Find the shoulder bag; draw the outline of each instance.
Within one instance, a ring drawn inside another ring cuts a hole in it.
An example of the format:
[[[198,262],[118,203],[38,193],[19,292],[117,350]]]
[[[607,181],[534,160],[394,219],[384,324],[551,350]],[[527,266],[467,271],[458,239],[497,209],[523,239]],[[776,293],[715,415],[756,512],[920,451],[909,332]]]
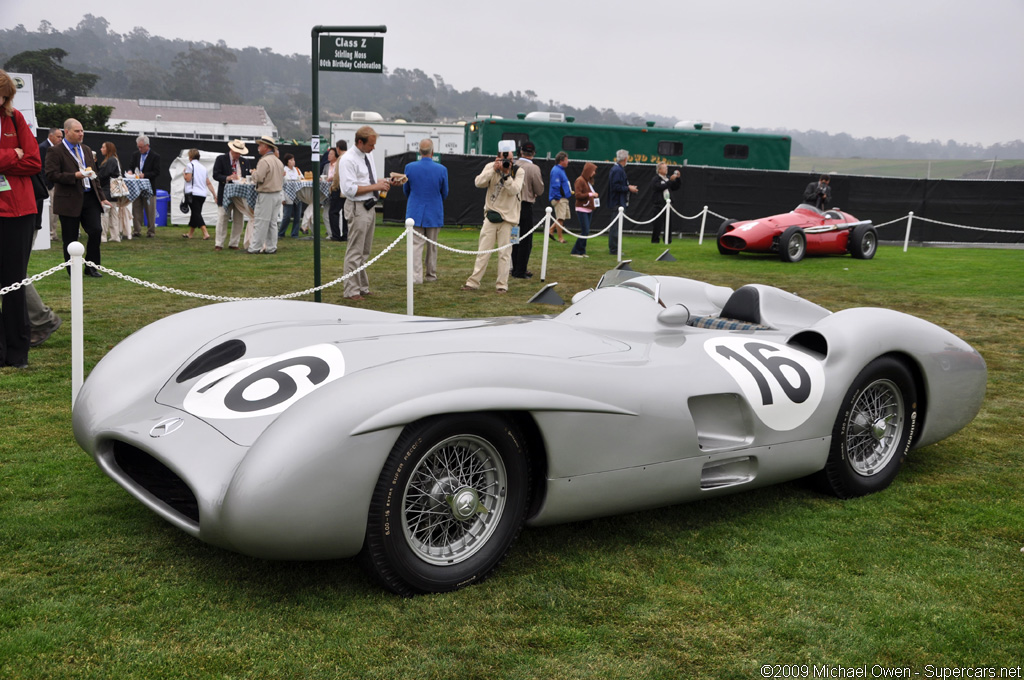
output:
[[[115,160],[118,170],[117,175],[111,178],[108,191],[110,199],[127,199],[129,196],[129,191],[125,181],[122,177],[119,161],[115,156]]]
[[[189,213],[191,208],[190,203],[193,194],[185,192],[179,207],[180,211],[185,214]],[[191,183],[194,188],[194,177],[195,173],[190,160],[189,167],[191,170],[192,179]]]

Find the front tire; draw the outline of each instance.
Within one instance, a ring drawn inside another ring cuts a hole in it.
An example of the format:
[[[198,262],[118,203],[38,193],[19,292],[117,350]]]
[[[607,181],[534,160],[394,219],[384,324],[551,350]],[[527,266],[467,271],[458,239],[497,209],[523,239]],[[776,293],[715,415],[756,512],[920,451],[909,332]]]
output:
[[[482,581],[499,565],[522,528],[529,499],[529,468],[522,433],[509,423],[491,414],[458,414],[422,420],[408,427],[397,441],[381,473],[371,503],[362,560],[365,568],[387,588],[402,595],[451,591]]]
[[[732,219],[724,220],[720,226],[717,233],[717,244],[719,253],[725,255],[734,255],[739,254],[737,250],[727,248],[722,245],[722,239],[725,234],[732,230],[730,226],[738,220]]]
[[[873,226],[869,225],[860,225],[853,230],[849,237],[849,245],[848,249],[854,258],[867,260],[873,258],[877,250],[877,234]]]
[[[841,498],[848,498],[876,492],[887,488],[896,477],[910,448],[917,421],[917,401],[916,386],[910,373],[904,364],[892,357],[882,357],[873,361],[861,371],[847,392],[833,428],[829,456],[820,478],[826,490]]]
[[[806,254],[806,236],[802,228],[797,226],[793,226],[785,230],[779,239],[779,246],[778,246],[780,258],[785,262],[798,262],[802,260]]]

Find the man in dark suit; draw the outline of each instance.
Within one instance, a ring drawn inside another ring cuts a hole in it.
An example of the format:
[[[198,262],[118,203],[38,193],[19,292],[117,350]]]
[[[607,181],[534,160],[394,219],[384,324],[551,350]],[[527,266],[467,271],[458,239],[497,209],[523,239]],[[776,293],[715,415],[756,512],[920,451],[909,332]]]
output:
[[[95,169],[95,159],[92,150],[83,144],[84,132],[81,122],[69,118],[64,125],[64,141],[48,152],[44,168],[46,176],[54,185],[54,210],[60,218],[64,260],[69,260],[68,245],[78,239],[80,226],[88,236],[86,250],[86,260],[100,265],[101,217],[102,213],[100,188]],[[91,267],[86,267],[86,275],[99,278],[101,273]]]
[[[218,209],[218,217],[215,233],[215,251],[222,251],[227,235],[227,224],[231,221],[231,231],[229,243],[230,249],[237,250],[243,230],[243,215],[240,209],[231,202],[224,203],[224,190],[227,183],[241,180],[250,173],[249,162],[243,157],[249,150],[239,138],[228,143],[229,152],[216,157],[212,171],[213,179],[218,182],[216,202]]]
[[[45,162],[46,154],[49,149],[61,143],[63,136],[63,130],[58,127],[50,128],[47,139],[38,145],[41,159],[45,169]],[[57,217],[53,209],[53,183],[46,177],[44,169],[44,183],[49,193],[50,233],[50,237],[51,241],[57,239],[57,230],[58,222]],[[42,210],[40,205],[37,215],[36,229],[40,229],[42,225]]]
[[[141,236],[141,228],[144,222],[147,226],[147,237],[155,237],[156,197],[157,186],[156,181],[161,172],[159,155],[150,150],[150,142],[148,136],[143,134],[136,138],[138,151],[133,154],[130,167],[136,178],[149,180],[152,188],[151,194],[145,199],[140,196],[133,202],[133,236]],[[147,213],[143,220],[143,212],[144,208]]]

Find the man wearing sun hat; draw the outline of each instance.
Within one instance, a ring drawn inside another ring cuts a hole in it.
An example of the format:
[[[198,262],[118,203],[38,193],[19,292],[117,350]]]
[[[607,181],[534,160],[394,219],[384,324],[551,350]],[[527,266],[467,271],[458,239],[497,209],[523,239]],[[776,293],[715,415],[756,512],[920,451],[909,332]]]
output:
[[[273,254],[277,251],[278,230],[275,218],[278,206],[282,203],[284,172],[283,165],[276,155],[277,146],[274,138],[264,135],[256,140],[258,154],[260,158],[252,175],[253,182],[256,186],[257,198],[254,210],[252,239],[248,250],[250,254],[260,253]]]
[[[248,160],[243,156],[249,153],[248,149],[240,139],[235,139],[228,143],[229,153],[220,155],[215,161],[212,173],[214,178],[218,183],[218,187],[216,203],[218,207],[218,218],[216,228],[215,245],[214,250],[222,251],[227,234],[227,227],[228,221],[232,223],[229,245],[231,249],[238,249],[239,241],[243,231],[243,214],[240,209],[231,202],[225,203],[223,197],[226,183],[239,181],[247,175],[250,170]]]

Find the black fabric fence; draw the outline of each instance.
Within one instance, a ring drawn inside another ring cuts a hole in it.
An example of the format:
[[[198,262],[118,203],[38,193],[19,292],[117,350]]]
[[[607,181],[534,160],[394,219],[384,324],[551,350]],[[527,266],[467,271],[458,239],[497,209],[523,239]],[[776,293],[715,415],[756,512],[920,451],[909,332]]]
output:
[[[914,214],[912,242],[940,242],[1024,244],[1024,182],[1017,180],[934,180],[832,175],[833,206],[879,225]],[[675,211],[687,216],[697,215],[707,205],[711,211],[730,218],[745,220],[787,212],[799,204],[806,184],[817,179],[817,174],[688,166],[683,166],[681,189],[671,194]],[[440,162],[448,169],[450,190],[445,206],[445,224],[479,226],[483,221],[484,191],[475,187],[473,181],[486,164],[494,161],[491,157],[448,154]],[[631,197],[626,215],[636,221],[645,221],[656,213],[651,185],[656,171],[654,165],[628,164],[625,169],[630,183],[638,185],[639,193]],[[383,203],[385,221],[402,222],[405,216],[404,193],[395,189]],[[683,219],[673,213],[670,227],[675,234],[696,234],[700,228],[700,219]],[[601,230],[616,217],[605,201],[595,212],[591,230]],[[601,196],[606,196],[611,163],[599,163],[593,186]],[[385,158],[386,172],[401,172],[417,155],[410,153]],[[883,228],[878,235],[884,240],[903,241],[905,221]],[[571,160],[567,172],[571,182],[582,172],[584,162]],[[553,159],[535,159],[547,184]],[[721,220],[709,215],[705,233],[714,236]],[[623,228],[629,231],[650,231],[651,225],[638,226],[627,221]],[[534,210],[535,219],[540,219],[547,204],[546,194]],[[654,221],[660,230],[664,228],[664,216]],[[949,223],[952,227],[927,220]]]

